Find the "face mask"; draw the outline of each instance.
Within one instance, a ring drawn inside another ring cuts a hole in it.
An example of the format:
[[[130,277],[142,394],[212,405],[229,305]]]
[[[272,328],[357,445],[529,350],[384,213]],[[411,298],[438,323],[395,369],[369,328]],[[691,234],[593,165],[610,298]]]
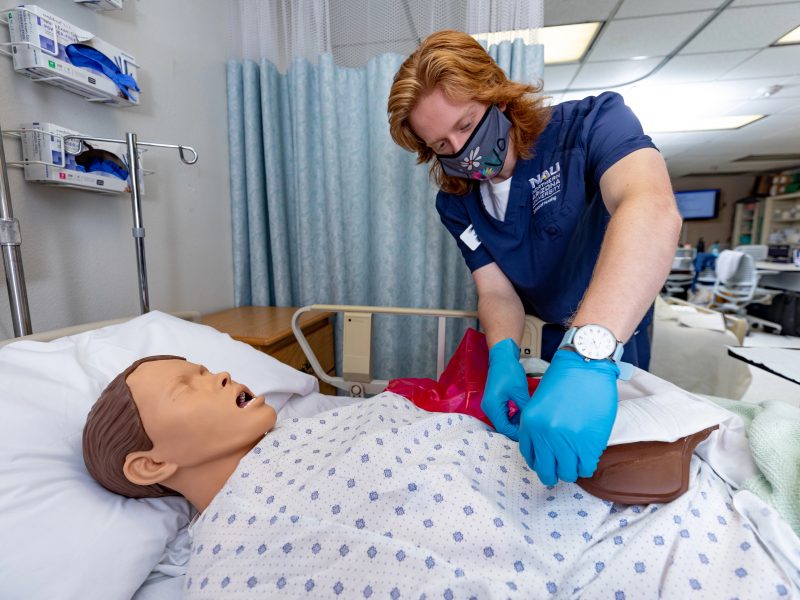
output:
[[[448,155],[436,155],[446,175],[478,180],[487,180],[497,175],[501,170],[507,155],[511,123],[495,104],[488,109],[468,140],[460,150],[454,154]]]

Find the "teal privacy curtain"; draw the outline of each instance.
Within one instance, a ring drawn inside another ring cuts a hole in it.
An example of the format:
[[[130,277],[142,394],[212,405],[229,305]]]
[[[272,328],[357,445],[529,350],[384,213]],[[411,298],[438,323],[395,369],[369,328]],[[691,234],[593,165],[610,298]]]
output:
[[[322,54],[316,66],[304,60],[295,61],[284,75],[269,61],[228,61],[227,72],[235,305],[301,306],[316,303],[445,308],[475,310],[477,299],[471,277],[450,234],[442,226],[435,208],[436,190],[429,181],[427,165],[416,165],[414,155],[396,146],[389,135],[386,107],[392,80],[404,57],[392,53],[375,56],[362,70],[335,66],[331,54]],[[436,319],[413,317],[381,317],[373,321],[373,377],[435,377]],[[491,46],[490,53],[512,78],[534,83],[542,77],[543,48],[518,41]],[[465,324],[450,320],[451,351]]]

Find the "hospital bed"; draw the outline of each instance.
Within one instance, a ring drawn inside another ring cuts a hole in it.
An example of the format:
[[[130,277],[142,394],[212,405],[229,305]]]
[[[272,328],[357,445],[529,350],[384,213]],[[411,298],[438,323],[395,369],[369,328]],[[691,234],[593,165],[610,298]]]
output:
[[[139,600],[166,600],[181,597],[189,551],[186,527],[192,513],[183,499],[129,500],[112,495],[92,482],[82,465],[80,435],[87,411],[107,382],[137,357],[152,354],[176,354],[206,365],[210,370],[229,370],[235,379],[247,382],[256,393],[265,393],[278,411],[279,420],[307,416],[353,403],[357,398],[320,395],[314,378],[289,367],[196,321],[196,312],[183,315],[188,321],[155,311],[128,321],[107,322],[0,343],[0,378],[3,396],[0,414],[0,522],[7,548],[16,548],[0,557],[0,584],[6,593],[28,598],[72,597],[135,598]],[[751,498],[744,527],[758,531],[758,541],[740,542],[759,546],[787,575],[779,581],[768,580],[760,571],[750,570],[749,578],[764,577],[765,597],[793,597],[799,593],[800,541],[773,510],[769,518],[751,511],[767,507]],[[657,507],[610,507],[614,519],[627,526],[635,521],[655,523]],[[687,400],[688,395],[645,373],[631,394],[675,394],[676,402]],[[350,392],[356,384],[367,394],[373,390],[368,368],[359,370],[349,362],[347,376],[328,382]],[[712,559],[727,568],[717,571],[701,562],[697,565],[715,578],[736,583],[740,576],[728,561]],[[533,355],[538,347],[536,323],[526,325],[526,346]],[[709,535],[718,528],[722,514],[695,516],[692,510],[686,518],[708,520]],[[683,535],[678,528],[654,537],[668,547]],[[719,533],[718,552],[733,553],[732,540]],[[666,575],[634,566],[631,576],[657,578]],[[347,307],[347,313],[362,315],[375,312],[374,307]],[[728,438],[725,451],[743,462]],[[456,315],[430,310],[432,318],[449,318]],[[330,305],[318,305],[313,309],[330,310]],[[599,575],[601,562],[591,563]],[[611,548],[617,536],[607,538]]]
[[[735,399],[741,398],[751,383],[751,373],[745,364],[728,356],[727,347],[732,346],[741,346],[747,329],[747,323],[743,318],[722,313],[678,299],[657,297],[653,320],[652,349],[650,372],[692,393]]]

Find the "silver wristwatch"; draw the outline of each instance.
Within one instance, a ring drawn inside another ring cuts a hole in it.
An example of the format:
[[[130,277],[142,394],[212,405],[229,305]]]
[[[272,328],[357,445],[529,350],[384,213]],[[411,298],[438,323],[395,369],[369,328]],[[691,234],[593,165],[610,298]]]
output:
[[[571,327],[565,334],[559,348],[571,348],[586,361],[601,360],[610,360],[617,364],[620,371],[619,379],[628,380],[633,374],[633,365],[620,361],[624,348],[624,343],[617,339],[609,329],[599,324],[587,324],[579,327]]]

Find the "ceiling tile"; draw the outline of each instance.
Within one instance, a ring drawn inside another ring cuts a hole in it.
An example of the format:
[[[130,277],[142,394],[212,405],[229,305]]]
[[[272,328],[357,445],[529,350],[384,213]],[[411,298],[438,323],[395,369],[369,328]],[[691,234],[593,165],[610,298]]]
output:
[[[664,157],[665,158],[672,158],[685,152],[692,147],[690,144],[680,143],[657,143],[656,146]]]
[[[710,170],[710,163],[706,161],[699,161],[695,159],[684,160],[676,159],[667,160],[667,167],[669,175],[673,180],[692,173],[701,172],[705,172]]]
[[[647,80],[661,83],[688,83],[712,81],[720,77],[755,54],[756,50],[741,51],[675,56],[663,67]]]
[[[800,23],[800,1],[787,4],[780,4],[727,9],[719,15],[694,39],[680,52],[683,54],[762,48],[768,46]]]
[[[629,60],[602,62],[584,63],[578,74],[573,81],[571,88],[599,88],[603,89],[624,84],[639,78],[649,73],[659,63],[661,59],[657,57],[643,60]]]
[[[773,4],[787,4],[796,3],[797,0],[734,0],[730,7],[736,7],[756,5]]]
[[[796,117],[792,118],[792,115],[772,115],[737,130],[727,131],[722,139],[728,146],[727,151],[733,146],[744,155],[756,153],[768,153],[781,152],[799,145],[793,141],[800,139],[797,135]],[[790,135],[784,135],[788,131]]]
[[[544,0],[544,16],[545,26],[549,26],[597,21],[606,21],[619,0],[593,0],[589,1],[583,0]]]
[[[627,59],[638,56],[663,56],[669,54],[695,30],[711,13],[707,11],[662,16],[628,19],[606,23],[589,52],[587,60],[593,61]]]
[[[571,91],[563,94],[560,101],[563,102],[574,100],[580,100],[587,97],[592,96],[597,96],[605,90],[601,89],[589,90]]]
[[[670,14],[708,9],[715,9],[722,4],[723,0],[671,0],[668,2],[661,0],[624,0],[622,5],[614,17],[615,19],[623,18],[649,16]]]
[[[571,82],[573,77],[580,67],[578,62],[573,64],[548,66],[544,66],[544,74],[543,79],[545,93],[549,90],[557,90],[566,88]]]
[[[766,48],[724,75],[721,79],[737,79],[749,77],[788,76],[793,76],[800,73],[800,45],[790,45]]]
[[[732,79],[722,79],[704,84],[687,84],[679,86],[672,86],[675,92],[680,95],[695,94],[701,93],[707,96],[712,95],[719,100],[721,106],[732,106],[736,103],[754,98],[765,89],[774,84],[782,84],[787,78],[777,77],[758,77],[756,78]],[[793,96],[798,92],[792,92],[794,86],[788,86],[779,92],[780,95]]]
[[[700,146],[707,142],[720,132],[714,132],[703,131],[699,132],[677,132],[655,133],[650,135],[657,146],[664,145],[677,145]]]
[[[734,106],[735,114],[754,114],[775,115],[800,106],[800,99],[791,97],[785,97],[781,98],[778,92],[775,97],[751,99],[746,100]],[[797,128],[800,133],[800,122]]]

